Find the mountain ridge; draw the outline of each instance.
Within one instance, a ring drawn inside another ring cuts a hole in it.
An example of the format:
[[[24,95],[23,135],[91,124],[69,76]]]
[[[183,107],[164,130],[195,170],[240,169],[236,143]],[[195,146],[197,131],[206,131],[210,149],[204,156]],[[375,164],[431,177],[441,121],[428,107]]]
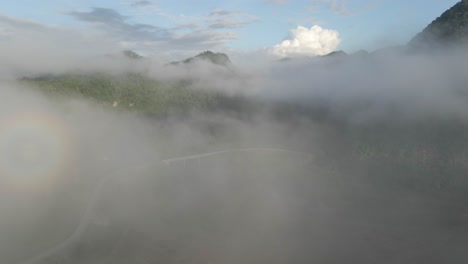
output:
[[[208,50],[203,52],[202,52],[195,56],[191,57],[188,58],[182,61],[176,61],[169,64],[175,65],[184,64],[189,64],[198,61],[205,61],[210,62],[214,64],[227,67],[232,65],[232,63],[230,59],[227,54],[223,53],[216,53]]]
[[[468,44],[468,0],[462,0],[453,6],[445,11],[428,25],[419,33],[411,39],[408,45],[410,49],[425,48],[441,48],[450,45],[464,45]]]

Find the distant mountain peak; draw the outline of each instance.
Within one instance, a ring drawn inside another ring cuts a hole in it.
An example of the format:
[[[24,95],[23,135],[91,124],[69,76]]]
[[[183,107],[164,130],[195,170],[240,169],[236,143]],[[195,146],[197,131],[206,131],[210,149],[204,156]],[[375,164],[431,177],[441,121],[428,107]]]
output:
[[[193,57],[188,58],[182,62],[185,63],[190,63],[194,61],[201,60],[209,61],[210,62],[214,64],[225,66],[231,65],[232,63],[228,56],[224,53],[215,53],[211,51],[205,51]]]
[[[123,53],[123,55],[128,58],[133,59],[140,59],[144,58],[144,57],[131,50],[125,50],[121,52]]]
[[[325,55],[321,56],[324,57],[346,57],[348,54],[342,50],[337,50],[339,51],[334,51]]]

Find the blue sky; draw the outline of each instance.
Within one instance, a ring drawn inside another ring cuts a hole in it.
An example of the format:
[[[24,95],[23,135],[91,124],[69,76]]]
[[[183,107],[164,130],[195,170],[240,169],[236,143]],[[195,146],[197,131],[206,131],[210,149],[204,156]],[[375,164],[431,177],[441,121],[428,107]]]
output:
[[[332,38],[339,39],[339,45],[336,40],[325,50],[338,49],[353,52],[361,49],[372,50],[390,45],[405,44],[413,36],[444,11],[454,5],[458,0],[231,0],[218,1],[208,0],[189,1],[144,0],[15,0],[2,3],[1,14],[11,19],[24,20],[63,30],[69,28],[86,32],[101,32],[126,45],[131,48],[147,53],[152,53],[155,49],[166,52],[191,51],[202,49],[246,51],[267,50],[287,39],[292,41],[282,44],[286,55],[295,44],[294,52],[299,53],[304,51],[313,54],[313,49],[303,49],[296,46],[318,44],[308,41],[320,33],[321,42]],[[297,29],[299,25],[305,27],[290,35],[290,30]],[[315,25],[321,26],[313,31],[306,30]],[[330,30],[318,33],[321,29]],[[294,34],[301,35],[296,38]]]

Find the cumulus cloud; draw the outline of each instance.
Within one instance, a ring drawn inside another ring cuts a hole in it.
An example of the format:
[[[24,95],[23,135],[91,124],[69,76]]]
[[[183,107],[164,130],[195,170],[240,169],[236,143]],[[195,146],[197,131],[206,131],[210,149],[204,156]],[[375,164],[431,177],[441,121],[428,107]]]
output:
[[[271,53],[277,56],[282,57],[309,56],[325,55],[333,51],[337,48],[341,41],[339,37],[339,32],[335,30],[325,29],[317,25],[315,25],[310,28],[299,26],[295,29],[290,30],[290,34],[289,38],[271,48]]]

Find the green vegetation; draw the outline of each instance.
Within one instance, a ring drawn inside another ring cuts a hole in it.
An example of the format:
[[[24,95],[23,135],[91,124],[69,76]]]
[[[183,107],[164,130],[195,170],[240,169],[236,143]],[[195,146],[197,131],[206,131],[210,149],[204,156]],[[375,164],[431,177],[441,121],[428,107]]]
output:
[[[466,192],[468,185],[468,178],[464,176],[468,166],[468,124],[464,118],[420,116],[416,118],[408,119],[400,114],[389,115],[356,123],[350,121],[352,115],[337,116],[332,106],[315,101],[306,106],[296,104],[282,105],[277,104],[273,107],[275,116],[283,123],[291,122],[291,127],[295,126],[294,120],[301,120],[308,119],[318,126],[316,131],[326,131],[323,137],[314,141],[316,153],[325,167],[333,169],[339,175],[359,175],[367,178],[365,182],[373,182],[385,188],[428,190],[438,191],[443,190]],[[362,111],[373,111],[365,108],[365,102],[354,102],[354,107],[364,107]]]
[[[436,47],[443,45],[458,43],[464,44],[468,43],[468,0],[462,0],[451,8],[446,11],[439,17],[430,24],[420,33],[413,38],[410,43],[410,46],[417,47]]]
[[[125,109],[137,111],[153,115],[158,115],[165,114],[169,112],[182,112],[192,109],[206,109],[215,105],[221,94],[208,91],[190,89],[187,82],[182,81],[172,84],[164,83],[151,79],[139,74],[128,74],[121,76],[117,76],[101,73],[95,73],[93,74],[68,74],[56,76],[47,76],[35,78],[23,78],[22,82],[33,86],[50,95],[62,97],[76,96],[92,100],[100,104],[114,107],[118,109]]]
[[[279,122],[294,126],[294,120],[307,119],[326,127],[335,134],[332,141],[341,143],[335,149],[330,147],[330,142],[325,140],[321,153],[323,160],[331,167],[350,163],[359,168],[368,168],[368,175],[388,174],[388,177],[377,177],[373,180],[394,180],[398,178],[400,183],[407,184],[410,180],[415,187],[425,185],[431,188],[450,188],[467,186],[468,182],[463,184],[461,174],[468,166],[468,129],[464,122],[455,120],[438,120],[428,119],[415,122],[402,122],[398,116],[391,120],[383,120],[361,124],[352,124],[328,114],[327,106],[319,107],[313,104],[306,107],[295,105],[276,103],[266,103],[255,99],[236,96],[228,96],[219,92],[191,89],[189,81],[174,83],[163,83],[138,74],[129,74],[118,76],[100,73],[93,74],[71,74],[56,76],[46,76],[38,78],[24,78],[22,82],[29,84],[52,96],[59,97],[79,97],[88,99],[113,109],[139,112],[150,116],[163,117],[169,114],[186,114],[194,110],[210,113],[223,112],[239,118],[247,118],[265,108]],[[217,131],[222,125],[208,124],[207,131]],[[372,168],[387,168],[383,171],[376,171],[371,174]],[[345,172],[350,169],[346,166],[341,168]]]

